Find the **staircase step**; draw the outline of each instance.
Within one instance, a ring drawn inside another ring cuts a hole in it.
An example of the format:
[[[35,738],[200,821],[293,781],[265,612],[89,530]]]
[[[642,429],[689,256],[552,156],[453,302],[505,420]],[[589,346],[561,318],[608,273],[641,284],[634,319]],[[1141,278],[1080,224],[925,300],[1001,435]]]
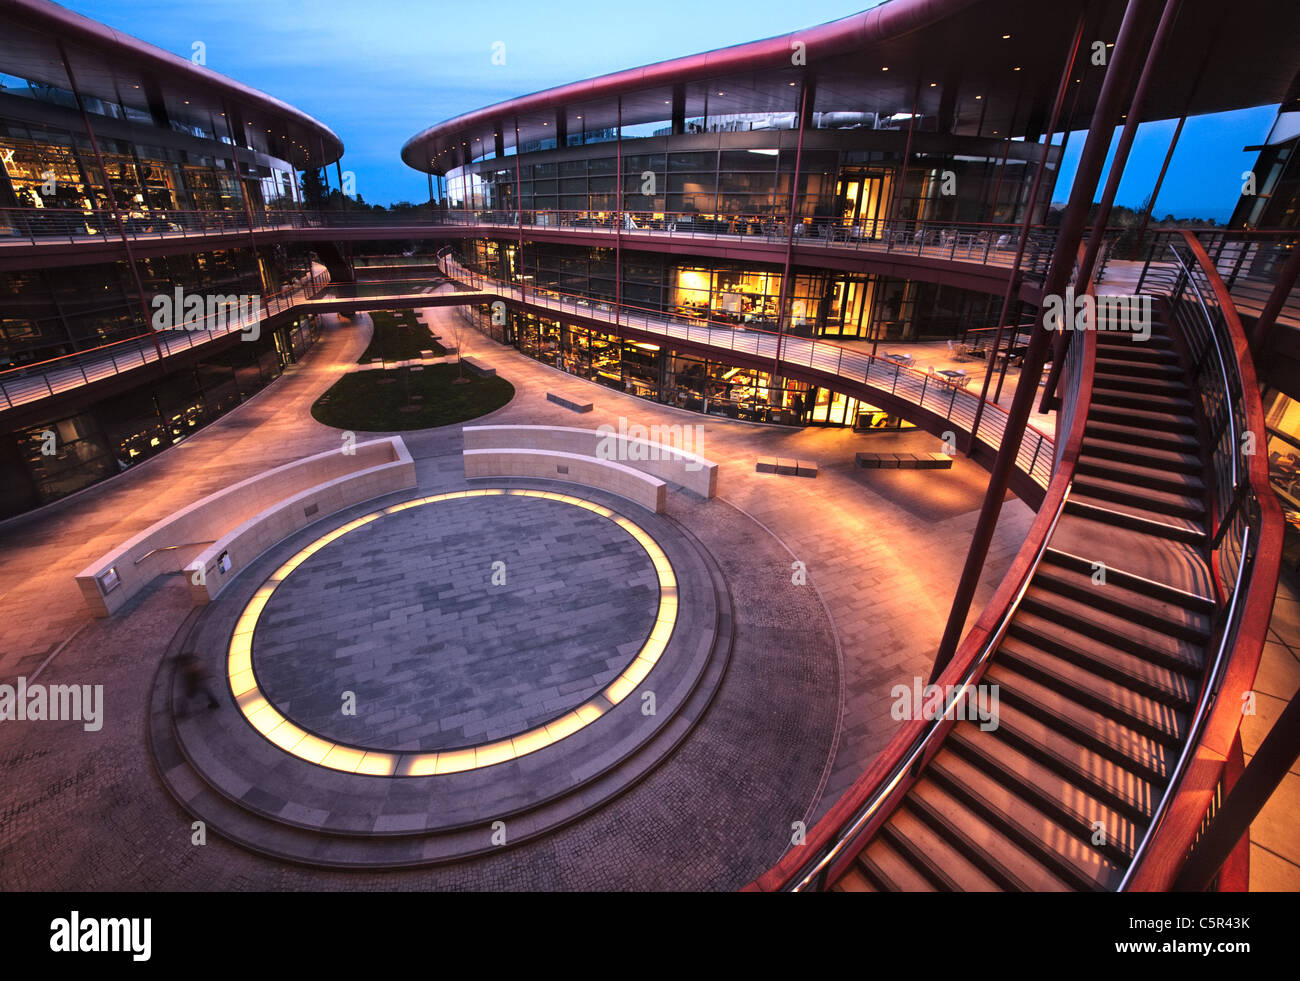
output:
[[[1197,497],[1145,487],[1111,479],[1090,472],[1086,472],[1075,476],[1072,493],[1128,506],[1143,512],[1150,512],[1160,518],[1167,516],[1184,518],[1196,522],[1203,522],[1206,512],[1205,504]]]
[[[1150,394],[1158,396],[1174,398],[1185,398],[1190,390],[1186,382],[1181,379],[1173,380],[1110,374],[1098,370],[1094,375],[1094,384],[1105,389],[1134,393]]]
[[[1180,362],[1159,362],[1136,360],[1118,357],[1111,348],[1098,352],[1095,362],[1095,372],[1110,376],[1122,376],[1146,379],[1185,381],[1184,370]]]
[[[1016,638],[1008,638],[998,650],[999,661],[1017,672],[1091,710],[1107,717],[1149,738],[1171,745],[1178,745],[1187,725],[1187,714],[1178,712],[1171,706],[1137,692],[1133,687],[1107,679],[1068,659],[1054,655]]]
[[[1098,753],[1058,732],[1049,725],[1011,705],[1004,702],[999,705],[999,727],[989,733],[1003,746],[1030,759],[1083,790],[1086,794],[1138,824],[1149,824],[1161,784],[1152,782],[1147,776]]]
[[[1188,433],[1171,432],[1159,426],[1124,424],[1095,419],[1090,415],[1085,427],[1085,434],[1095,438],[1130,446],[1147,446],[1172,452],[1198,455],[1200,445],[1194,434]]]
[[[1175,637],[1167,633],[1141,625],[1133,620],[1106,610],[1091,602],[1049,591],[1035,582],[1030,585],[1023,598],[1020,607],[1026,614],[1039,617],[1054,627],[1072,631],[1079,636],[1071,638],[1077,647],[1083,645],[1087,638],[1139,657],[1158,661],[1173,669],[1186,665],[1200,665],[1202,657],[1202,649],[1199,643]]]
[[[948,891],[986,892],[999,890],[1001,886],[974,864],[958,849],[906,806],[901,806],[891,817],[886,827],[899,837],[906,840],[911,848],[928,857],[948,881],[945,887]]]
[[[1111,343],[1102,342],[1099,334],[1097,349],[1098,357],[1130,363],[1137,362],[1145,362],[1155,364],[1182,364],[1177,351],[1167,339],[1161,338],[1165,343],[1155,345],[1155,334],[1148,342],[1136,342],[1120,338],[1111,339]]]
[[[1141,657],[1073,631],[1049,619],[1026,612],[1016,617],[1004,642],[1018,641],[1085,668],[1099,677],[1109,679],[1185,712],[1191,710],[1199,688],[1199,675],[1193,675],[1186,664],[1173,667],[1149,657]]]
[[[909,892],[930,892],[937,891],[933,885],[880,835],[876,835],[857,859],[859,865],[869,878],[876,880],[883,890]]]
[[[1102,515],[1097,518],[1071,513],[1067,512],[1059,520],[1050,544],[1055,550],[1087,558],[1089,570],[1093,561],[1105,562],[1110,570],[1123,570],[1135,577],[1134,582],[1150,581],[1152,589],[1166,588],[1188,596],[1210,597],[1215,595],[1216,581],[1197,544],[1155,537],[1142,532],[1108,523],[1110,515]]]
[[[1176,760],[1176,753],[1163,744],[1084,707],[995,660],[984,679],[986,684],[999,684],[1001,702],[1008,703],[1097,754],[1152,781],[1165,782]]]
[[[1209,616],[1215,609],[1215,601],[1201,594],[1186,591],[1164,583],[1137,575],[1128,570],[1111,567],[1106,572],[1108,584],[1118,586],[1127,591],[1150,597],[1167,607]],[[1090,580],[1093,570],[1093,560],[1050,546],[1044,552],[1043,561],[1049,565],[1083,575]]]
[[[926,769],[927,777],[993,826],[1022,852],[1072,888],[1081,891],[1097,891],[1114,888],[1122,877],[1122,871],[1112,862],[1103,857],[1086,839],[1081,840],[960,755],[950,752],[941,752]]]
[[[927,772],[914,786],[909,796],[922,806],[927,818],[932,819],[937,816],[943,823],[934,829],[942,834],[970,860],[1002,884],[1002,888],[1013,891],[1053,892],[1070,890],[1071,886],[1053,873],[966,805],[965,801],[953,795],[947,787],[932,779]],[[947,755],[941,752],[936,760]]]
[[[1158,395],[1149,393],[1131,391],[1122,386],[1108,386],[1095,381],[1092,396],[1092,405],[1097,405],[1130,408],[1150,412],[1167,412],[1189,417],[1194,410],[1192,401],[1185,396]]]
[[[845,892],[873,892],[877,891],[867,878],[856,868],[850,867],[832,887],[832,891]]]
[[[1084,571],[1043,561],[1033,579],[1032,586],[1063,596],[1160,634],[1188,641],[1195,645],[1204,645],[1209,638],[1211,627],[1210,617],[1200,604],[1201,597],[1194,597],[1192,608],[1128,587],[1123,573],[1108,568]],[[1094,582],[1094,574],[1102,581]]]
[[[1167,470],[1093,456],[1078,459],[1076,463],[1076,473],[1090,475],[1114,481],[1199,499],[1203,498],[1205,493],[1204,482],[1199,475]]]
[[[1093,846],[1117,865],[1124,867],[1132,857],[1146,821],[1136,822],[1092,793],[1091,788],[1082,787],[1015,749],[1006,742],[970,723],[957,723],[951,732],[946,745],[1077,837],[1091,841],[1096,822],[1100,822],[1105,830],[1106,843]]]
[[[1099,458],[1199,476],[1202,472],[1202,465],[1199,457],[1190,453],[1168,451],[1147,447],[1134,447],[1118,442],[1085,435],[1080,452],[1081,458]]]
[[[1196,419],[1191,415],[1179,414],[1166,411],[1149,411],[1141,409],[1109,406],[1099,404],[1094,400],[1089,413],[1089,424],[1094,421],[1134,427],[1143,427],[1150,430],[1171,433],[1175,432],[1194,435],[1198,432]]]
[[[1138,531],[1151,536],[1189,544],[1200,545],[1205,543],[1207,537],[1204,530],[1185,519],[1157,515],[1119,503],[1091,498],[1081,494],[1072,494],[1066,505],[1067,513],[1085,517],[1106,524]]]

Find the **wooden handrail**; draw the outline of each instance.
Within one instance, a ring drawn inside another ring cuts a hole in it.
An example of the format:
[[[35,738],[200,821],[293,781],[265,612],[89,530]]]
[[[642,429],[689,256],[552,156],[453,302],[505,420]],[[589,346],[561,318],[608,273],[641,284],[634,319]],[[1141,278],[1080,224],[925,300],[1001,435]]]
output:
[[[1091,401],[1096,355],[1096,333],[1090,330],[1075,336],[1084,345],[1081,354],[1084,360],[1071,424],[1059,465],[1047,489],[1045,499],[1014,561],[980,616],[934,684],[945,690],[960,683],[977,684],[982,678],[992,652],[1006,630],[1011,617],[1031,579],[1067,499],[1081,447]],[[919,718],[907,723],[821,820],[807,834],[803,845],[792,847],[772,869],[745,887],[745,891],[777,891],[790,888],[813,856],[832,846],[857,814],[904,763],[929,726],[934,730],[922,757],[892,788],[888,802],[853,836],[855,844],[867,841],[889,817],[926,762],[938,752],[956,720],[945,718],[937,723]],[[830,883],[854,855],[850,847],[828,867],[826,881]]]
[[[1171,887],[1212,801],[1242,724],[1242,696],[1250,691],[1257,673],[1276,592],[1285,522],[1268,478],[1267,453],[1259,452],[1246,456],[1245,471],[1249,489],[1255,493],[1261,513],[1250,579],[1245,588],[1234,646],[1224,667],[1217,700],[1208,712],[1199,737],[1161,823],[1153,833],[1145,855],[1128,888],[1134,891],[1165,891]],[[1246,336],[1229,292],[1196,235],[1185,229],[1181,235],[1211,286],[1224,318],[1241,383],[1247,431],[1255,434],[1257,445],[1266,446],[1266,430],[1258,383]]]

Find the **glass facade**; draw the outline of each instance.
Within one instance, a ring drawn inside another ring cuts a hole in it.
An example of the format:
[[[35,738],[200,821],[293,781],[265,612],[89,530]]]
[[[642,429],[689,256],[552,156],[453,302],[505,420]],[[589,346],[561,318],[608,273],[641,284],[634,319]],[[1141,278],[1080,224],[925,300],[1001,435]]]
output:
[[[176,444],[247,400],[276,378],[309,348],[319,335],[319,321],[314,317],[301,317],[264,333],[254,342],[238,342],[204,355],[193,365],[98,401],[74,414],[47,419],[0,437],[0,518],[9,517],[56,500],[126,470]]]
[[[622,392],[680,408],[745,421],[794,425],[852,426],[864,430],[913,428],[898,418],[859,401],[794,379],[772,378],[770,373],[667,348],[655,343],[632,340],[566,322],[508,310],[503,323],[494,323],[487,305],[451,308],[470,326],[547,365]]]
[[[148,333],[134,278],[125,261],[17,272],[0,278],[0,370],[44,361]],[[137,258],[136,265],[147,303],[152,295],[169,293],[179,284],[189,293],[262,294],[280,291],[311,271],[312,254],[307,246],[281,245],[260,247],[255,257],[250,248]]]
[[[806,219],[840,219],[856,236],[876,238],[883,234],[885,220],[1007,223],[1021,219],[1029,185],[1043,156],[1053,171],[1060,148],[1016,142],[1013,149],[998,139],[919,134],[904,171],[907,132],[894,129],[807,133],[801,152],[794,132],[778,130],[624,139],[622,147],[623,210],[636,222],[654,224],[673,218],[725,224],[731,233],[762,230],[744,220],[782,217],[788,213],[798,157],[797,216]],[[615,148],[606,143],[478,162],[450,171],[445,182],[451,209],[583,213],[608,222],[619,211],[618,160]],[[1042,222],[1050,195],[1042,195],[1034,221]]]
[[[793,269],[785,330],[801,336],[877,340],[936,340],[959,337],[971,330],[996,326],[1002,298],[985,293],[879,275]],[[783,276],[781,268],[624,250],[622,300],[625,306],[759,329],[775,330]],[[551,292],[583,296],[612,305],[617,296],[615,251],[611,249],[525,242],[521,253],[518,242],[471,240],[463,243],[466,264],[493,278]]]

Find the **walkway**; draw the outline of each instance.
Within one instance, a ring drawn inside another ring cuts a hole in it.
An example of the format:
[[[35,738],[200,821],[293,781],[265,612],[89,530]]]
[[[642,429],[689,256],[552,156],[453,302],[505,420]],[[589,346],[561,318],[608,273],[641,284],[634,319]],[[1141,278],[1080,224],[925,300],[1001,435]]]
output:
[[[864,471],[853,468],[853,451],[934,450],[935,438],[920,433],[859,436],[843,430],[789,431],[677,411],[573,379],[468,330],[459,331],[466,353],[499,370],[516,388],[516,398],[490,421],[575,425],[574,414],[546,401],[548,390],[597,402],[578,426],[645,424],[703,425],[701,451],[722,464],[722,501],[691,503],[677,495],[669,515],[687,523],[723,565],[754,660],[727,674],[718,702],[681,751],[609,816],[603,812],[535,845],[524,845],[499,857],[418,872],[343,875],[277,865],[211,838],[204,851],[189,845],[189,818],[164,795],[142,742],[147,694],[162,649],[188,610],[183,589],[166,584],[137,604],[122,619],[92,622],[85,614],[71,576],[112,545],[173,509],[271,465],[339,445],[339,432],[316,423],[307,410],[368,344],[367,332],[330,326],[302,363],[248,403],[147,464],[45,510],[10,523],[0,544],[0,677],[10,683],[18,674],[48,683],[104,683],[105,728],[97,735],[67,723],[0,728],[0,754],[13,790],[0,816],[0,862],[14,888],[729,888],[745,882],[736,850],[742,844],[701,801],[756,792],[773,782],[731,784],[720,777],[739,770],[749,754],[735,735],[765,728],[788,741],[803,730],[782,708],[788,691],[804,683],[799,660],[835,649],[835,637],[815,626],[829,611],[842,659],[843,723],[824,762],[824,785],[810,788],[801,814],[775,813],[760,845],[780,854],[793,820],[812,822],[891,738],[890,688],[928,673],[987,479],[982,468],[959,458],[950,472]],[[405,434],[423,489],[461,479],[459,427]],[[976,610],[1002,578],[1033,516],[1012,498],[1006,507]],[[804,562],[812,591],[806,616],[773,622],[763,600],[774,588],[789,588],[792,561]],[[816,481],[753,472],[758,455],[798,456],[822,464]],[[647,830],[643,839],[626,830],[696,817],[691,839],[713,844],[697,851]],[[423,315],[446,337],[454,310],[429,309]],[[823,783],[815,765],[796,775]],[[761,832],[756,826],[739,833],[748,840]]]

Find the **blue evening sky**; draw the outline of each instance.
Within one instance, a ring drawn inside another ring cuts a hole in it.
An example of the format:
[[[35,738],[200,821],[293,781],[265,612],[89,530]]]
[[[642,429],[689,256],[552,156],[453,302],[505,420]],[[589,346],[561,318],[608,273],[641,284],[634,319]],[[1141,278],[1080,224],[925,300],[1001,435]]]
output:
[[[411,136],[433,123],[504,99],[586,77],[782,33],[842,17],[874,5],[870,0],[702,0],[658,0],[650,5],[566,0],[459,0],[178,0],[63,0],[69,8],[188,58],[195,40],[205,43],[208,67],[264,91],[315,116],[339,134],[347,148],[341,166],[356,173],[357,189],[368,203],[426,199],[427,179],[400,162],[400,146]],[[1240,195],[1242,174],[1257,156],[1240,150],[1265,140],[1276,106],[1189,120],[1157,207],[1157,216],[1227,218]],[[1117,199],[1136,208],[1151,189],[1174,123],[1143,126]],[[1072,139],[1056,198],[1064,199],[1083,139]],[[492,45],[506,42],[505,66],[492,65]]]

